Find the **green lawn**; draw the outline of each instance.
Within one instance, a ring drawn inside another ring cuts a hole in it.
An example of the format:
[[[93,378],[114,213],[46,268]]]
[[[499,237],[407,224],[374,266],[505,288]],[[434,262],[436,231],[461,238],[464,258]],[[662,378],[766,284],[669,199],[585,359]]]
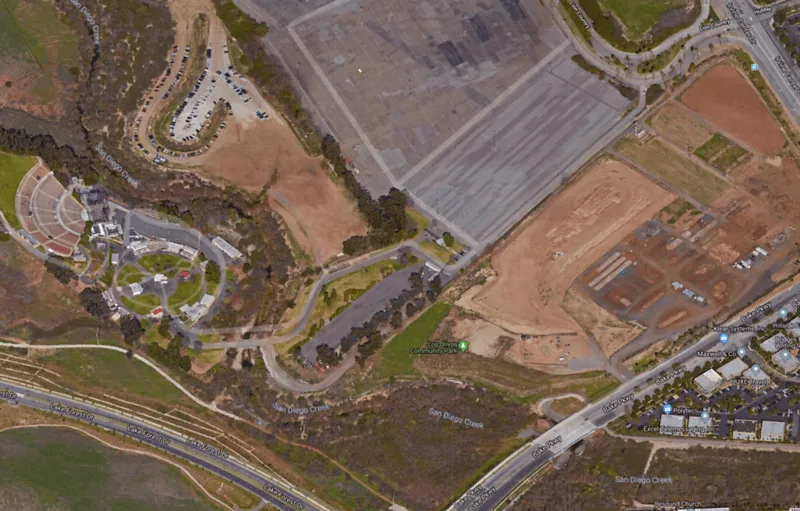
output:
[[[185,478],[177,468],[153,458],[120,452],[78,432],[61,428],[31,428],[0,432],[0,450],[3,461],[0,465],[0,493],[7,495],[24,495],[24,505],[17,507],[11,504],[3,509],[114,509],[132,511],[209,511],[221,509],[205,499],[201,491]]]
[[[678,0],[600,0],[601,6],[616,16],[625,27],[625,32],[628,39],[635,40],[640,38],[658,23],[665,14],[675,8],[683,7],[687,2]]]
[[[420,244],[420,248],[422,248],[425,252],[434,257],[444,264],[448,264],[450,260],[453,255],[451,251],[446,247],[441,246],[436,243],[432,241],[425,241]]]
[[[409,353],[409,349],[415,347],[422,347],[428,340],[452,309],[452,305],[440,302],[435,304],[415,320],[402,332],[389,341],[381,351],[371,373],[373,379],[379,381],[392,376],[414,375],[418,372],[413,368],[413,361],[416,356]]]
[[[0,152],[0,209],[11,227],[15,229],[22,228],[15,211],[15,198],[17,189],[23,177],[36,164],[36,158],[29,156],[20,156],[12,154]]]
[[[187,279],[179,281],[176,291],[168,298],[168,305],[171,310],[176,311],[183,305],[197,302],[202,297],[203,281],[201,275],[194,275]]]
[[[649,171],[659,176],[667,182],[684,191],[703,204],[708,205],[728,187],[727,183],[711,172],[701,167],[682,155],[674,151],[655,139],[644,142],[627,137],[623,139],[615,146],[616,150],[633,160]]]
[[[117,276],[117,282],[118,286],[122,286],[129,285],[133,283],[138,283],[144,280],[145,276],[139,269],[131,265],[127,265],[120,270]]]
[[[170,269],[179,267],[179,266],[184,259],[176,255],[170,254],[151,254],[140,257],[138,261],[141,266],[147,271],[151,273],[163,273]]]
[[[637,65],[637,70],[640,74],[655,73],[669,66],[681,50],[685,42],[689,38],[685,38],[676,43],[666,50],[652,58],[641,62]]]
[[[421,233],[423,231],[427,228],[430,222],[428,218],[418,211],[410,207],[406,207],[406,213],[408,216],[414,223],[417,228],[417,232]]]
[[[145,315],[150,314],[152,310],[160,305],[160,298],[153,294],[145,294],[132,298],[122,296],[121,299],[124,306],[130,310],[139,314]]]
[[[150,398],[171,403],[185,402],[189,399],[174,386],[148,366],[139,360],[129,359],[122,353],[103,349],[62,349],[51,355],[44,356],[39,359],[44,363],[54,365],[53,369],[68,381],[60,382],[73,388],[77,384],[76,390],[89,389],[98,395],[105,393],[128,392]]]
[[[718,133],[714,133],[712,137],[702,145],[694,151],[695,155],[704,161],[709,162],[718,154],[732,145],[732,142],[722,135]]]
[[[740,159],[749,153],[743,148],[735,144],[717,156],[713,163],[720,171],[725,172],[732,166],[737,163]]]

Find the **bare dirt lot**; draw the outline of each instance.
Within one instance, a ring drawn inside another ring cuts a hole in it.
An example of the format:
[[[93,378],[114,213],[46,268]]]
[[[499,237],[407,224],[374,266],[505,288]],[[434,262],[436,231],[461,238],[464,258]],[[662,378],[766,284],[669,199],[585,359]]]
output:
[[[674,199],[673,195],[620,162],[607,159],[594,165],[588,172],[551,201],[495,255],[491,264],[498,275],[484,286],[466,293],[458,304],[485,316],[490,321],[517,333],[538,336],[526,343],[540,346],[535,355],[523,358],[524,364],[554,364],[566,349],[547,349],[557,335],[569,335],[570,353],[582,352],[581,347],[589,342],[587,331],[563,308],[562,302],[568,289],[576,277],[608,250]]]
[[[227,129],[228,138],[203,157],[202,172],[218,178],[222,178],[246,190],[257,191],[269,185],[270,206],[283,217],[298,243],[314,257],[319,264],[342,251],[342,242],[351,236],[366,233],[366,225],[343,188],[336,185],[321,167],[321,158],[307,156],[288,127],[274,122],[261,122],[248,129],[243,127],[236,121],[231,121]]]
[[[737,69],[730,65],[722,64],[715,67],[701,77],[683,94],[681,101],[690,108],[719,127],[765,155],[774,156],[781,150],[785,141],[779,126],[772,117],[756,91]]]
[[[674,102],[668,102],[656,113],[649,119],[649,124],[664,137],[685,150],[695,149],[713,136],[713,130],[700,120],[696,118],[681,104]]]
[[[800,171],[795,161],[789,158],[784,158],[777,165],[760,158],[754,158],[732,170],[730,177],[738,186],[766,204],[779,220],[788,221],[796,225],[800,218]]]

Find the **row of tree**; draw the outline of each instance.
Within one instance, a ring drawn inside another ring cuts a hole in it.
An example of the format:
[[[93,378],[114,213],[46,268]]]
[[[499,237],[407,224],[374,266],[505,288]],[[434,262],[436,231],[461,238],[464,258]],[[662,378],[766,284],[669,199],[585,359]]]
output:
[[[386,336],[381,332],[381,328],[389,327],[394,331],[401,329],[404,323],[403,310],[405,308],[405,319],[410,318],[429,303],[435,302],[442,289],[440,280],[438,276],[432,280],[426,292],[421,270],[411,274],[409,278],[410,288],[405,289],[396,297],[392,299],[387,307],[375,313],[369,321],[359,326],[354,326],[347,335],[340,340],[340,348],[338,352],[324,343],[317,347],[318,360],[324,364],[334,366],[341,362],[342,358],[341,353],[347,353],[356,343],[359,354],[357,358],[358,363],[363,365],[370,356],[378,351],[382,346]]]
[[[409,236],[413,231],[413,225],[406,214],[405,209],[408,204],[407,197],[399,190],[392,188],[388,193],[375,200],[365,188],[359,183],[350,169],[341,151],[339,143],[330,135],[326,135],[322,141],[322,152],[324,156],[332,166],[336,175],[342,179],[345,186],[355,199],[359,210],[368,223],[369,231],[366,236],[357,235],[345,240],[343,248],[345,253],[350,255],[381,247],[395,243]]]

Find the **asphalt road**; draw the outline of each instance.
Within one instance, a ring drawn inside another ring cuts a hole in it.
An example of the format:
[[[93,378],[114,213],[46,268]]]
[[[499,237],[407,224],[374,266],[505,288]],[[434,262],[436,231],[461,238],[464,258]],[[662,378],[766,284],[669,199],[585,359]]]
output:
[[[696,343],[648,372],[639,375],[621,385],[615,392],[566,419],[517,451],[480,480],[470,491],[447,509],[453,510],[488,511],[494,509],[520,485],[552,458],[564,452],[568,448],[627,412],[634,399],[651,393],[655,387],[635,393],[635,387],[649,387],[646,381],[676,364],[685,366],[687,371],[704,364],[711,359],[698,356],[698,351],[733,350],[746,345],[751,333],[730,333],[728,342],[724,346],[719,343],[719,332],[711,332]],[[790,304],[800,296],[800,285],[796,285],[771,299],[773,313],[768,314],[768,321],[774,321],[778,315],[777,310],[781,307],[786,307],[791,311],[795,308]],[[742,325],[741,318],[736,318],[722,325],[727,328]]]
[[[227,453],[219,455],[212,454],[188,442],[188,438],[129,416],[125,416],[98,406],[75,400],[63,395],[57,395],[2,380],[0,384],[0,391],[7,391],[16,394],[16,399],[10,399],[5,395],[0,396],[7,401],[44,411],[50,411],[130,437],[201,467],[228,480],[260,497],[265,501],[283,511],[295,511],[300,510],[321,511],[330,509],[305,495],[297,489],[283,481],[274,478]],[[69,409],[58,411],[51,409],[54,404]],[[138,428],[134,433],[130,428]]]

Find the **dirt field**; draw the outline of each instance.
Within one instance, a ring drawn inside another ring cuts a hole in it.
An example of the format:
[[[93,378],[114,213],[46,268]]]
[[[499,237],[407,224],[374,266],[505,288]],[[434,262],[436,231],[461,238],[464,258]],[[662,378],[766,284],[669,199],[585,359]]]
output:
[[[737,69],[729,65],[718,65],[698,79],[683,95],[681,101],[690,108],[719,127],[753,148],[768,156],[774,156],[781,150],[785,141],[779,126],[772,117],[756,91],[740,73]]]
[[[574,287],[568,290],[563,302],[562,306],[578,323],[583,329],[591,334],[605,355],[609,357],[620,348],[632,340],[641,332],[641,328],[626,323],[598,305]]]
[[[347,197],[343,188],[336,185],[321,167],[321,159],[308,156],[287,127],[272,122],[262,122],[249,129],[244,129],[236,122],[232,122],[227,129],[232,136],[224,145],[219,144],[217,150],[209,153],[202,167],[202,172],[225,179],[247,190],[258,191],[269,184],[269,205],[283,217],[298,243],[320,263],[341,252],[343,241],[351,236],[366,233],[366,225],[353,204]]]
[[[612,160],[606,160],[596,164],[583,176],[551,201],[494,256],[492,265],[497,275],[481,288],[474,288],[464,295],[458,305],[483,315],[491,321],[513,332],[537,336],[524,343],[518,343],[515,349],[525,349],[527,353],[518,353],[524,364],[555,365],[566,350],[572,355],[582,352],[590,341],[586,331],[563,307],[562,301],[575,278],[602,255],[640,225],[672,201],[675,197],[622,163]],[[564,345],[557,349],[557,336],[565,335]]]
[[[681,104],[674,102],[668,102],[656,113],[649,119],[649,124],[664,137],[685,150],[693,150],[700,146],[713,135],[713,130],[700,120],[696,118]]]
[[[90,317],[79,304],[77,296],[77,284],[73,284],[71,289],[64,286],[45,270],[45,266],[13,241],[0,242],[0,318],[0,333],[13,331],[23,336],[22,328],[31,323],[43,329],[51,329],[68,320],[77,320]]]
[[[51,3],[41,0],[30,0],[22,2],[9,2],[0,11],[0,106],[22,110],[36,116],[49,119],[62,117],[70,105],[80,75],[88,60],[81,56],[78,46],[78,38]]]

